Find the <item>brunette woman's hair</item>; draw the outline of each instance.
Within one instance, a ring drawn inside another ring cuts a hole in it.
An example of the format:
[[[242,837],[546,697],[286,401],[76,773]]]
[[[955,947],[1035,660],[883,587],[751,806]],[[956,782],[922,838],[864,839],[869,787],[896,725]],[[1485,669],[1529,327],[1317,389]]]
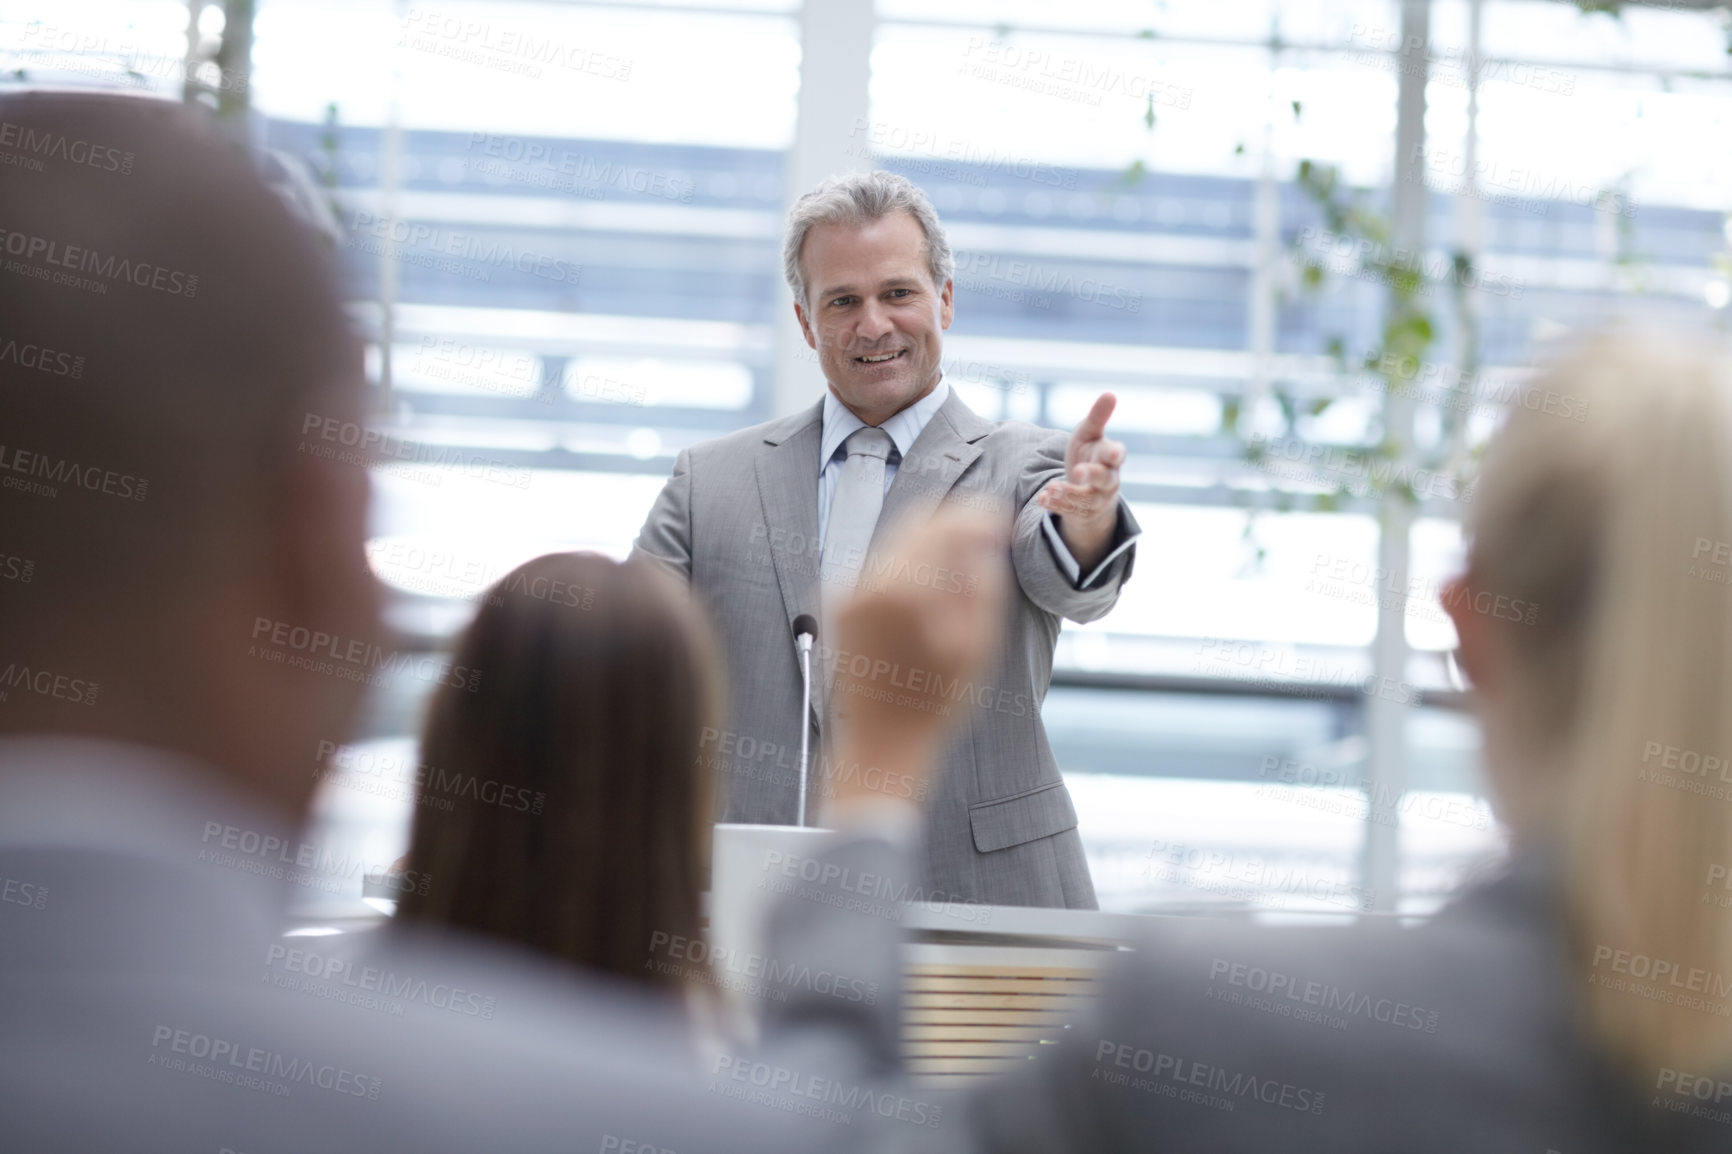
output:
[[[452,677],[434,693],[421,747],[420,793],[406,867],[426,885],[404,895],[396,916],[492,935],[584,967],[666,988],[702,978],[689,961],[652,952],[652,943],[699,938],[699,895],[707,865],[711,789],[696,760],[701,733],[719,713],[719,684],[713,638],[703,614],[673,580],[643,561],[617,562],[595,553],[547,554],[518,567],[490,589],[455,651]]]

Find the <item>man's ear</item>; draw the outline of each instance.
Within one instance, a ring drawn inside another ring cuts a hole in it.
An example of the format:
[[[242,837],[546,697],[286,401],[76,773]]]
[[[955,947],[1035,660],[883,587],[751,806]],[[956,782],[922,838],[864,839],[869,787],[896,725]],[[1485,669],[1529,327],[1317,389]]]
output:
[[[803,307],[800,303],[796,302],[793,307],[802,332],[809,347],[816,350],[815,334]]]
[[[286,610],[301,616],[298,623],[374,643],[378,638],[382,591],[369,566],[366,550],[370,477],[363,462],[316,458],[298,453],[292,456],[286,469],[275,533],[279,592]]]
[[[1484,688],[1488,662],[1486,651],[1491,642],[1487,632],[1489,619],[1486,615],[1476,612],[1473,606],[1474,591],[1469,574],[1465,573],[1448,580],[1440,592],[1440,602],[1450,617],[1458,637],[1457,663],[1475,688]]]
[[[941,310],[940,317],[941,329],[946,330],[951,326],[954,314],[953,294],[954,290],[954,279],[947,279],[940,294]]]

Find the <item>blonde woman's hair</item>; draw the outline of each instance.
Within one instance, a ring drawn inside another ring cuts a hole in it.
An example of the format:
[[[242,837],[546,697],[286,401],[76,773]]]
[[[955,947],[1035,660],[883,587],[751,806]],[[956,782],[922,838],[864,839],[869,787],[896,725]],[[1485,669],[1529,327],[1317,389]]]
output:
[[[1703,1075],[1732,1063],[1732,913],[1709,902],[1710,889],[1732,864],[1732,378],[1725,353],[1700,336],[1619,330],[1588,338],[1538,376],[1489,448],[1468,521],[1470,583],[1538,606],[1533,624],[1506,624],[1528,722],[1567,768],[1556,811],[1576,978],[1588,1024],[1612,1058],[1651,1087],[1665,1067]]]

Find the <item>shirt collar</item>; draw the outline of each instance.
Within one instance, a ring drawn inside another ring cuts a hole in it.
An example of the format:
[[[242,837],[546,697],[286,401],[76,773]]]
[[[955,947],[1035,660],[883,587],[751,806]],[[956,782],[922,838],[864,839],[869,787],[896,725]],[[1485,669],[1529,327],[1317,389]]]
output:
[[[949,383],[942,378],[929,394],[890,417],[880,427],[890,435],[898,453],[905,458],[915,441],[933,416],[950,396]],[[866,424],[842,403],[828,387],[824,398],[820,452],[820,474],[828,464],[847,437]]]
[[[57,876],[90,880],[124,874],[144,888],[130,894],[123,918],[104,932],[112,933],[114,955],[142,968],[149,959],[187,950],[188,965],[231,965],[238,958],[262,959],[291,903],[306,893],[296,867],[305,848],[281,816],[202,764],[178,752],[93,737],[41,733],[0,737],[0,860],[45,868],[47,880],[35,875],[28,879],[55,891]],[[74,890],[63,916],[66,935],[84,934],[92,922],[111,915],[99,889]],[[50,906],[69,896],[50,894]],[[167,922],[163,910],[179,907]]]
[[[288,842],[295,831],[279,817],[191,758],[170,751],[101,738],[45,734],[0,736],[0,848],[27,846],[79,849],[187,861],[208,845],[211,825],[228,826]]]

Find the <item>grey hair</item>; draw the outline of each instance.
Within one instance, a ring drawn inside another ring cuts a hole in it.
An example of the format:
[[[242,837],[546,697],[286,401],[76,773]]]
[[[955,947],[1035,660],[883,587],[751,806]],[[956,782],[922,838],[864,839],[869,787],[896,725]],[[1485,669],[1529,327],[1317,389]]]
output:
[[[797,302],[808,307],[807,286],[799,260],[807,234],[814,225],[835,223],[864,224],[897,212],[906,212],[913,216],[924,234],[929,270],[935,287],[941,290],[954,274],[954,259],[933,206],[923,190],[905,178],[884,169],[830,177],[799,198],[789,212],[783,248],[784,275]]]

